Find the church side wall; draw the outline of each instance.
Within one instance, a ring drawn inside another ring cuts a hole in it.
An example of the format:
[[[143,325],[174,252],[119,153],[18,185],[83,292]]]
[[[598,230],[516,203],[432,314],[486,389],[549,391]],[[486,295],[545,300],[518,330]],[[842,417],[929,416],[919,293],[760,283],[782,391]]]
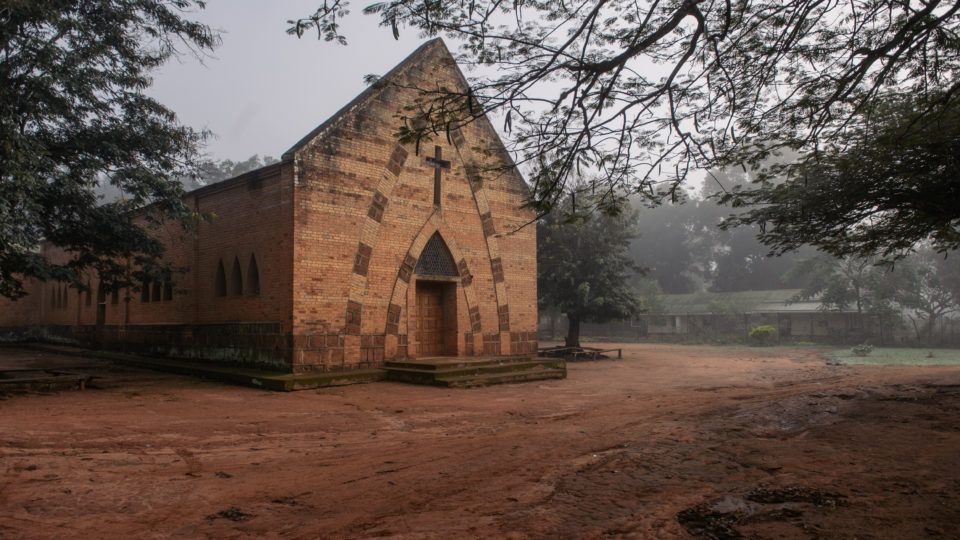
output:
[[[85,277],[92,290],[86,294],[62,284],[30,282],[27,297],[13,302],[1,299],[0,323],[0,327],[20,329],[7,333],[67,340],[126,351],[288,369],[291,346],[292,218],[291,164],[271,168],[268,174],[252,175],[212,185],[187,195],[185,202],[200,214],[210,217],[194,230],[185,230],[173,222],[154,230],[167,248],[165,260],[185,272],[175,274],[169,292],[162,283],[148,285],[149,295],[129,289],[97,297],[98,280],[92,272]],[[55,262],[64,262],[69,256],[56,246],[43,245],[44,256]],[[217,266],[224,262],[227,294],[217,295]],[[235,259],[239,265],[243,291],[235,290],[232,272]],[[251,257],[255,258],[259,284],[259,294],[251,280]],[[34,306],[32,315],[28,317],[29,309],[20,306]],[[98,325],[98,310],[103,310],[102,320]],[[34,327],[25,333],[25,325]]]

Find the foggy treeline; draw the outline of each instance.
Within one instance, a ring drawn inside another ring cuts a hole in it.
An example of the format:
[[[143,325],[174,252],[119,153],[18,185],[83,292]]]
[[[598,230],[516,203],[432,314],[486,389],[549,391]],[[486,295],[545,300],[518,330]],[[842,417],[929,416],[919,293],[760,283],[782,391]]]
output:
[[[769,248],[759,242],[756,228],[741,227],[724,230],[719,227],[720,222],[736,210],[716,202],[714,195],[748,181],[748,173],[722,171],[709,176],[699,191],[684,193],[682,200],[648,209],[635,200],[634,206],[638,211],[638,237],[633,240],[630,251],[635,262],[646,270],[635,276],[634,284],[649,313],[656,313],[661,295],[703,292],[729,292],[780,289],[798,289],[795,300],[817,299],[825,311],[842,310],[883,317],[898,315],[918,340],[932,342],[937,326],[960,315],[960,252],[937,253],[926,244],[917,245],[914,252],[895,260],[886,260],[880,257],[835,257],[810,247],[776,256],[769,256]]]
[[[755,228],[743,227],[722,231],[717,225],[732,212],[730,207],[719,205],[712,196],[722,190],[730,190],[749,179],[745,175],[734,172],[715,172],[698,192],[683,194],[684,199],[652,208],[641,207],[637,203],[639,237],[634,240],[631,247],[631,254],[636,262],[648,271],[642,279],[655,282],[661,293],[675,294],[707,291],[714,292],[799,288],[803,286],[801,277],[792,275],[790,271],[802,261],[815,255],[815,249],[805,249],[778,257],[768,257],[769,249],[757,240]]]
[[[228,159],[217,160],[209,158],[204,159],[198,164],[196,176],[187,176],[179,178],[184,190],[188,192],[212,184],[229,179],[253,170],[278,162],[273,156],[255,154],[244,160],[236,161]],[[104,202],[115,201],[121,197],[121,192],[104,178],[96,192],[97,197]]]

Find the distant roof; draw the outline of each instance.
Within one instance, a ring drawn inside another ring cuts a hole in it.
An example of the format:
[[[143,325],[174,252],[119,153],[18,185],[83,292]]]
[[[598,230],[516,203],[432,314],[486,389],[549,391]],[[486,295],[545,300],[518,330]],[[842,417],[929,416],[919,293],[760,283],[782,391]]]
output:
[[[661,296],[662,313],[668,315],[721,314],[775,313],[809,313],[822,311],[820,302],[815,300],[791,302],[801,290],[797,289],[779,289],[775,290],[747,291],[714,293],[710,292],[683,294],[669,294]]]

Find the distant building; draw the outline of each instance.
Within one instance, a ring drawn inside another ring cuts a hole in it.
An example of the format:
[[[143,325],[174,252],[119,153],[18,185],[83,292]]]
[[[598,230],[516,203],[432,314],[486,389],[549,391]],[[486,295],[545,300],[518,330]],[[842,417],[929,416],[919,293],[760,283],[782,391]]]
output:
[[[731,342],[744,341],[752,328],[759,325],[771,325],[778,329],[778,339],[782,342],[858,343],[868,341],[879,344],[900,342],[908,333],[899,316],[882,318],[873,314],[859,314],[854,306],[843,310],[827,310],[818,300],[792,301],[800,291],[796,289],[713,293],[667,294],[659,297],[659,305],[632,321],[621,321],[605,324],[584,324],[581,329],[581,336],[601,338],[659,341],[698,341]],[[549,339],[550,321],[544,317],[541,321],[541,336]],[[565,331],[565,321],[561,319],[555,327],[555,335],[561,338]]]
[[[746,336],[751,328],[760,325],[770,325],[777,328],[780,341],[791,341],[859,342],[869,338],[886,341],[894,338],[892,326],[887,320],[883,325],[877,316],[870,314],[859,314],[854,306],[841,310],[826,310],[818,300],[792,301],[800,291],[795,289],[714,293],[707,292],[662,296],[660,313],[641,315],[639,322],[643,334],[650,338],[666,338],[678,336],[702,336],[707,337]]]

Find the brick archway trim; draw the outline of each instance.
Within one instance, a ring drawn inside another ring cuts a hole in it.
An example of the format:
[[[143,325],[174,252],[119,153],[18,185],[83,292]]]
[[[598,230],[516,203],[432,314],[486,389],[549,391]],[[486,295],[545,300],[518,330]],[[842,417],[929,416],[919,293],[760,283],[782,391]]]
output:
[[[470,324],[470,331],[476,340],[480,338],[482,329],[475,287],[472,286],[473,278],[463,253],[456,241],[452,231],[437,213],[433,213],[426,221],[408,248],[391,291],[385,334],[394,334],[398,332],[402,312],[407,302],[408,287],[419,255],[430,238],[436,233],[440,234],[457,264],[466,301],[466,306]],[[474,341],[474,350],[477,350],[476,341]]]
[[[362,330],[363,301],[368,287],[368,279],[369,265],[379,237],[379,228],[394,188],[399,181],[399,177],[409,153],[401,144],[397,144],[393,148],[385,164],[384,169],[369,202],[365,216],[361,220],[358,245],[355,253],[344,319],[343,334],[360,335]]]
[[[483,178],[480,173],[481,169],[473,155],[473,151],[467,143],[461,129],[457,128],[451,131],[450,139],[465,170],[477,211],[481,221],[493,277],[497,307],[499,332],[510,332],[509,304],[505,301],[509,297],[507,293],[505,275],[497,239],[496,229],[489,203],[484,186]]]

